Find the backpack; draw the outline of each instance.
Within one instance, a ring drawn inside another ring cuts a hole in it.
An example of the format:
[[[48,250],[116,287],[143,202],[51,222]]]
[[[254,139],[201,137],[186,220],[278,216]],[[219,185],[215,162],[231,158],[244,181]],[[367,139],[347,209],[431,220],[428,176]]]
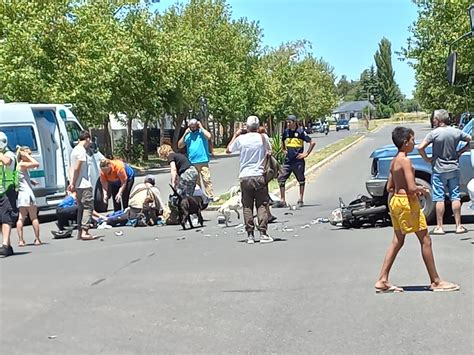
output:
[[[277,160],[271,153],[271,152],[266,151],[266,153],[263,164],[263,168],[264,172],[263,173],[265,181],[267,184],[272,180],[277,178],[279,174],[280,166],[280,165]],[[263,145],[265,148],[265,140],[262,134],[261,136]]]
[[[4,164],[0,162],[0,196],[3,196],[6,192],[12,188],[15,190],[18,190],[20,177],[20,171],[19,173],[16,157],[14,157],[15,166],[13,170],[6,168]]]

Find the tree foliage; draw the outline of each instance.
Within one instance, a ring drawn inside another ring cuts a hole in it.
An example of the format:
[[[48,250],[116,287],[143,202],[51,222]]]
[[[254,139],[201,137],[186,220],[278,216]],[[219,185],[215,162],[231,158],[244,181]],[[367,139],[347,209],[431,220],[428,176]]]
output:
[[[86,126],[99,126],[107,122],[109,113],[123,113],[128,117],[127,124],[131,127],[131,119],[139,118],[147,124],[167,113],[173,116],[177,134],[184,119],[200,110],[199,98],[206,97],[209,111],[230,135],[234,121],[243,120],[248,114],[255,114],[278,121],[283,120],[289,112],[304,118],[328,115],[338,99],[333,72],[329,64],[309,53],[310,43],[302,40],[284,44],[276,48],[263,48],[262,43],[263,31],[258,24],[243,18],[233,20],[230,7],[225,0],[191,0],[185,4],[175,4],[163,12],[151,13],[148,1],[116,0],[54,0],[49,1],[4,1],[0,3],[0,97],[8,101],[51,102],[67,102],[73,104],[75,112]],[[127,147],[129,151],[131,142],[129,137]]]
[[[410,29],[411,36],[408,40],[407,47],[402,49],[402,53],[415,70],[416,80],[416,88],[415,95],[424,109],[429,111],[439,108],[445,108],[454,113],[462,112],[474,106],[474,93],[472,89],[472,76],[474,72],[474,40],[471,38],[458,42],[453,49],[458,53],[458,72],[462,75],[471,76],[471,81],[461,79],[460,86],[450,87],[447,82],[446,75],[446,61],[449,49],[449,44],[470,30],[469,18],[467,9],[472,2],[471,0],[442,1],[434,0],[413,0],[418,8],[418,17]]]

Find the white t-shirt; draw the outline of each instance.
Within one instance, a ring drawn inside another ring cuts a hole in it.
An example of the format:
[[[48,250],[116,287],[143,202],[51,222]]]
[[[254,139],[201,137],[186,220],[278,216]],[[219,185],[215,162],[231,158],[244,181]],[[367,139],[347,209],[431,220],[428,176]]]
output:
[[[82,145],[78,144],[73,150],[71,154],[71,172],[70,176],[73,177],[73,170],[76,166],[78,161],[82,162],[76,182],[76,188],[81,188],[81,189],[93,187],[90,181],[90,159],[87,154],[86,150]]]
[[[229,148],[230,152],[233,153],[240,152],[240,165],[239,178],[258,176],[263,176],[263,164],[266,152],[267,151],[271,150],[268,137],[267,135],[253,132],[249,132],[249,133],[241,135],[233,142]],[[263,144],[262,137],[263,136],[265,143],[265,148]]]

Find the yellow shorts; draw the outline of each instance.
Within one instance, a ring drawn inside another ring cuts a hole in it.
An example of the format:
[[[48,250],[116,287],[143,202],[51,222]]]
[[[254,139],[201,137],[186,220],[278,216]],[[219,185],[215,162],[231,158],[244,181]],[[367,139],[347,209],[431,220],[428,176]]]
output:
[[[416,232],[427,229],[427,222],[420,205],[419,200],[416,196],[412,196],[395,194],[390,201],[389,208],[393,227],[395,231],[400,231],[405,234]]]

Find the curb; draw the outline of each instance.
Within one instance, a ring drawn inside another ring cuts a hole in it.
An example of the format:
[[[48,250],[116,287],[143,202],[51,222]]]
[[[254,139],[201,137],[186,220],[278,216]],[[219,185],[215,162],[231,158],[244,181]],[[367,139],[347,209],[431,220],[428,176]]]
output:
[[[364,133],[363,135],[345,147],[333,153],[319,162],[313,165],[305,171],[305,176],[307,176],[314,172],[317,169],[325,165],[344,152],[349,149],[356,144],[363,140],[367,136]],[[285,190],[287,191],[297,185],[297,181],[293,179],[293,181],[287,184]],[[216,206],[211,205],[206,208],[206,211],[217,211],[222,205]],[[269,192],[275,194],[279,194],[279,188]]]

